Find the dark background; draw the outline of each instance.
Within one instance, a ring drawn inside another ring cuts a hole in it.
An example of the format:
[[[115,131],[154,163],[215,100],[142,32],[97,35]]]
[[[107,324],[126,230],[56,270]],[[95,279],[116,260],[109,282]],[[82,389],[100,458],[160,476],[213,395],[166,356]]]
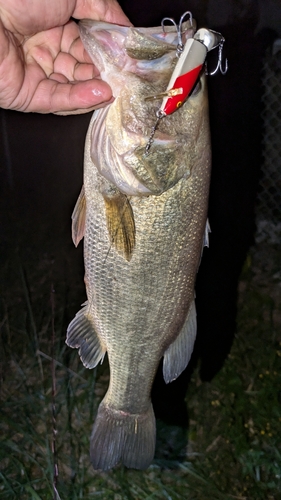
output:
[[[224,53],[229,59],[229,70],[226,76],[218,74],[209,78],[210,113],[213,159],[209,214],[211,227],[210,248],[205,250],[198,276],[196,290],[197,298],[198,332],[194,355],[189,368],[173,383],[165,386],[159,371],[153,391],[153,399],[156,415],[171,423],[184,425],[187,420],[184,399],[191,371],[199,358],[201,378],[205,381],[211,380],[220,369],[230,349],[235,331],[236,305],[238,279],[249,248],[254,240],[254,210],[261,158],[261,96],[260,73],[264,51],[276,37],[281,21],[281,8],[278,1],[199,1],[142,1],[122,0],[120,4],[133,23],[138,26],[159,25],[163,17],[172,15],[177,21],[185,10],[191,10],[198,24],[221,32],[226,40]],[[71,245],[70,216],[82,184],[84,140],[91,114],[65,117],[50,115],[29,114],[0,110],[0,198],[1,263],[3,267],[15,250],[19,251],[24,265],[26,259],[40,260],[46,253],[53,256],[55,282],[59,280],[63,256],[68,255],[64,275],[71,290],[83,280],[82,245],[76,250]],[[71,320],[85,298],[78,293],[75,305],[69,307],[67,321]],[[211,70],[216,64],[216,54],[210,54],[209,63]],[[1,282],[5,288],[13,286],[13,279]]]

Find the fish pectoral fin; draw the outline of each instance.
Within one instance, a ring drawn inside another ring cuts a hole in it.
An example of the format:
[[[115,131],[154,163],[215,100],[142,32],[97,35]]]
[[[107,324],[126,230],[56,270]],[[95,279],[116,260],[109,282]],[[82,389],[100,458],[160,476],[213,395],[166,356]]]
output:
[[[166,383],[170,383],[178,377],[188,365],[193,349],[196,336],[197,326],[196,313],[195,300],[193,300],[189,309],[186,320],[176,340],[172,343],[164,353],[163,370],[163,376]]]
[[[77,247],[80,241],[83,239],[85,231],[86,209],[86,199],[85,194],[84,187],[83,185],[74,209],[72,215],[72,239],[75,246]]]
[[[115,248],[118,253],[124,257],[129,262],[131,259],[135,244],[135,227],[133,211],[127,196],[117,191],[110,193],[103,193],[104,202],[105,202],[107,226],[110,238],[111,245]]]
[[[100,362],[102,363],[104,356],[106,352],[106,348],[102,346],[101,342],[96,333],[90,319],[86,314],[87,304],[79,311],[69,325],[67,331],[66,344],[70,347],[79,349],[78,353],[85,367],[90,369],[95,367]]]

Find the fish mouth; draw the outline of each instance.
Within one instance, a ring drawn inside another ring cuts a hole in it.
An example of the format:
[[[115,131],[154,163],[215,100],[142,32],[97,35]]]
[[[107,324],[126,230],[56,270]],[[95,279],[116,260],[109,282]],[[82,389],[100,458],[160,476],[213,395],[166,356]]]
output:
[[[114,40],[112,34],[108,30],[112,25],[107,23],[95,22],[88,20],[81,20],[79,24],[80,37],[86,50],[101,73],[105,70],[105,62],[113,64],[121,68],[123,66],[122,62],[124,58],[124,52],[121,48],[129,27],[125,27],[114,25]],[[115,50],[115,56],[113,55]]]
[[[130,70],[128,63],[128,59],[135,60],[134,68],[137,60],[151,60],[156,59],[169,52],[176,50],[178,42],[178,36],[175,26],[165,26],[165,32],[161,26],[149,28],[139,28],[123,26],[109,23],[84,19],[79,22],[80,35],[83,43],[87,51],[101,72],[104,66],[102,59],[115,66],[123,70],[126,64],[126,70]],[[182,36],[184,40],[190,37],[194,30],[194,24],[192,28],[189,20],[183,23],[183,31]]]
[[[139,28],[123,26],[103,22],[88,20],[83,20],[79,22],[80,37],[86,50],[100,74],[100,77],[109,84],[112,90],[112,94],[116,98],[127,84],[128,74],[136,76],[142,81],[157,81],[162,79],[163,73],[170,74],[171,68],[175,62],[176,58],[176,51],[178,43],[178,35],[175,26],[166,26],[164,32],[161,26],[150,28]],[[191,28],[190,21],[186,21],[183,25],[183,31],[182,36],[183,40],[193,36],[194,30],[194,24]]]
[[[142,34],[143,36],[159,38],[163,43],[177,45],[178,39],[177,31],[174,25],[165,26],[165,30],[164,32],[162,26],[150,27],[140,27],[124,26],[105,22],[101,21],[96,21],[88,19],[83,19],[79,21],[79,29],[90,34],[96,33],[98,31],[105,31],[109,32],[111,31],[118,32],[124,36],[126,36],[129,31],[135,31]],[[182,24],[182,35],[187,38],[190,34],[190,30],[194,31],[195,27],[194,20],[192,25],[189,20],[188,20]]]

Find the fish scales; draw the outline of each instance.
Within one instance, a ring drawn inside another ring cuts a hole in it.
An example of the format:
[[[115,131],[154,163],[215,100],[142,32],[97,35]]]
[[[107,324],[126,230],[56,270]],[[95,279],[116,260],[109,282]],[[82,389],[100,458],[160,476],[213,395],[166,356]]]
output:
[[[155,71],[156,77],[152,83],[145,80],[143,67],[141,77],[129,74],[131,84],[116,90],[114,103],[109,107],[93,115],[86,138],[84,169],[84,187],[73,214],[75,244],[84,236],[85,279],[88,301],[68,327],[67,344],[76,347],[85,366],[93,369],[107,351],[110,368],[110,380],[108,390],[99,408],[91,440],[91,458],[94,468],[106,470],[121,462],[128,467],[146,468],[153,458],[155,446],[155,420],[150,398],[151,386],[160,361],[164,355],[164,379],[169,382],[178,376],[187,364],[193,348],[196,329],[196,316],[194,302],[194,284],[201,256],[207,217],[207,206],[210,171],[210,149],[206,84],[203,74],[199,88],[174,115],[162,119],[149,155],[145,156],[145,147],[155,115],[155,104],[144,105],[143,94],[157,86],[165,89],[172,70]],[[117,30],[117,34],[130,33],[130,29],[86,22],[81,28],[82,38],[93,59],[103,57],[99,46],[100,55],[91,52],[91,43],[96,50],[95,35],[101,45],[98,29]],[[102,77],[110,83],[114,92],[114,64],[106,54],[105,62],[99,62]],[[157,51],[152,44],[151,53],[165,53],[165,45],[161,48],[157,39]],[[108,216],[111,208],[116,217],[109,221]],[[171,35],[167,52],[171,61]],[[151,41],[145,48],[147,58]],[[137,54],[140,58],[141,48],[137,46]],[[86,210],[85,216],[81,216],[82,208]]]

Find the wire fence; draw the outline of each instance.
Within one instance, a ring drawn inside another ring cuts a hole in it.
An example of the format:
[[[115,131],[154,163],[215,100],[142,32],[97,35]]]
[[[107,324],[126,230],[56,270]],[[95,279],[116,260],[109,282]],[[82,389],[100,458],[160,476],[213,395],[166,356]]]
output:
[[[263,110],[262,114],[263,126],[262,155],[262,164],[261,175],[257,199],[256,214],[257,231],[256,236],[256,242],[267,241],[271,243],[281,244],[281,39],[277,39],[265,56],[262,73],[262,78],[263,94],[262,98]]]

